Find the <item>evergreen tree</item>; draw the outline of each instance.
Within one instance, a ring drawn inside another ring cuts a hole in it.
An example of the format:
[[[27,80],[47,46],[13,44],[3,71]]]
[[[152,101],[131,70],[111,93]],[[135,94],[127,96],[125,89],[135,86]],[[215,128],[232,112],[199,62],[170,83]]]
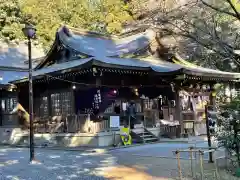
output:
[[[7,40],[11,40],[22,39],[23,37],[21,29],[23,28],[21,26],[22,18],[20,7],[17,0],[0,0],[0,39]]]
[[[11,41],[24,39],[21,29],[26,21],[36,25],[38,41],[42,44],[44,48],[48,49],[55,37],[56,30],[63,24],[78,28],[82,28],[109,34],[121,32],[122,24],[132,19],[131,15],[129,15],[128,6],[121,0],[100,0],[96,1],[88,0],[7,0],[0,0],[0,39],[9,40]]]
[[[97,1],[77,0],[22,0],[21,5],[21,10],[24,15],[31,14],[32,16],[31,20],[36,24],[36,26],[40,40],[45,46],[49,46],[49,45],[55,37],[56,29],[62,24],[66,24],[73,27],[78,28],[82,28],[97,31],[104,33],[120,33],[122,26],[122,24],[129,20],[131,20],[131,16],[127,13],[128,6],[120,0],[101,0]]]
[[[225,104],[222,108],[221,106],[220,111],[222,116],[219,116],[219,120],[218,125],[219,123],[219,129],[217,137],[220,146],[224,147],[227,151],[229,155],[229,158],[232,162],[234,166],[236,166],[240,167],[240,133],[239,135],[240,129],[240,119],[239,121],[240,113],[240,96],[236,96],[229,104]]]

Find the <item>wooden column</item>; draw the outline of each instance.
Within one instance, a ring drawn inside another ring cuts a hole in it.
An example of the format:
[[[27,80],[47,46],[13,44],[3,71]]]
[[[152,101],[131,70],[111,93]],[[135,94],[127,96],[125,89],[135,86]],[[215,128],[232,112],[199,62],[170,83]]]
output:
[[[71,86],[70,88],[71,96],[70,94],[71,98],[70,96],[71,100],[71,112],[69,113],[74,114],[78,112],[76,112],[75,103],[75,88],[74,90]]]
[[[51,117],[52,117],[52,108],[51,95],[50,91],[47,89],[47,93],[46,96],[47,94],[48,108],[48,116]]]
[[[212,108],[215,109],[216,107],[216,93],[214,88],[214,84],[211,84],[210,87],[210,93],[209,102],[210,106],[214,107]]]
[[[72,85],[71,84],[69,91],[70,89],[70,94],[71,98],[70,96],[71,100],[71,112],[69,113],[73,114],[77,114],[75,104],[76,106],[75,101],[76,98],[75,97],[76,86],[77,85],[73,84],[75,87],[74,89]],[[73,82],[76,82],[76,80],[74,76],[73,78]]]
[[[100,87],[102,83],[101,82],[101,78],[103,74],[102,73],[100,70],[94,67],[93,68],[93,77],[95,77],[95,79],[96,87]]]
[[[101,81],[100,77],[96,77],[96,87],[100,87],[101,85]]]
[[[175,94],[174,92],[175,96],[176,106],[176,110],[175,115],[177,119],[175,120],[178,120],[180,124],[181,128],[181,133],[185,132],[184,131],[183,120],[182,113],[182,109],[181,100],[179,95],[180,91],[181,90],[176,87],[175,88]]]

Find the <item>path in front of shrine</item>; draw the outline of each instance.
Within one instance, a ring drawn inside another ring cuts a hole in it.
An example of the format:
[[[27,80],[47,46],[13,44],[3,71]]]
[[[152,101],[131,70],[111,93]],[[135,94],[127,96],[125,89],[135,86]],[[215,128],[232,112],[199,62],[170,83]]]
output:
[[[207,142],[203,140],[204,141],[198,141],[197,143],[191,142],[193,143],[186,143],[174,142],[164,143],[148,144],[138,147],[139,146],[128,148],[120,149],[112,151],[114,154],[119,153],[126,153],[131,154],[135,156],[148,157],[156,157],[161,158],[165,157],[170,158],[175,158],[176,156],[174,152],[174,151],[182,149],[187,149],[190,147],[194,147],[197,149],[199,149],[206,150],[208,146]],[[216,156],[224,156],[224,152],[223,149],[221,149],[216,152]],[[181,153],[180,156],[184,159],[188,159],[189,157],[189,153]],[[208,154],[207,152],[204,156],[204,159],[208,159]]]
[[[18,180],[55,180],[62,179],[66,180],[83,179],[92,179],[90,180],[99,179],[141,179],[145,180],[152,179],[159,179],[159,180],[175,178],[177,175],[177,169],[176,160],[171,158],[175,157],[172,152],[173,151],[180,148],[185,148],[189,147],[189,144],[177,143],[160,143],[156,144],[152,144],[140,146],[115,150],[100,154],[96,153],[92,153],[72,151],[53,150],[41,149],[36,149],[36,158],[42,163],[33,165],[28,163],[29,153],[28,149],[20,148],[0,148],[0,179],[3,180],[13,179]],[[201,142],[196,146],[202,147],[206,146],[206,142]],[[167,155],[170,158],[160,158]]]

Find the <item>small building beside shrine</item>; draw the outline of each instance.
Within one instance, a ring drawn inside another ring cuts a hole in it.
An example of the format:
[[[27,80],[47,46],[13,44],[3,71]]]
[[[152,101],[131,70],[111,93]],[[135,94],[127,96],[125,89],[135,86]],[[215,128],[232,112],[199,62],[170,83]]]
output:
[[[185,134],[198,135],[206,133],[204,117],[204,101],[209,100],[213,105],[214,101],[213,90],[216,83],[234,83],[239,80],[240,74],[220,71],[196,66],[184,60],[177,54],[169,54],[161,45],[157,39],[158,35],[154,30],[150,29],[140,32],[130,34],[126,33],[122,36],[108,36],[63,26],[57,31],[55,40],[49,52],[38,60],[33,72],[34,106],[34,121],[35,143],[40,145],[85,146],[111,146],[120,142],[120,131],[122,126],[131,126],[131,134],[134,142],[151,142],[158,141],[161,136],[167,136],[161,127],[168,125],[179,126],[179,137]],[[0,138],[4,142],[15,144],[28,144],[28,78],[27,65],[25,61],[21,70],[20,65],[8,75],[4,69],[0,69],[3,73],[2,78],[5,83],[1,91],[1,131],[7,138],[16,127],[20,130],[9,139]],[[8,106],[7,96],[14,99],[10,109],[6,111]],[[128,105],[134,105],[134,111],[129,112]],[[192,126],[189,133],[189,121]],[[13,78],[8,79],[11,75]]]

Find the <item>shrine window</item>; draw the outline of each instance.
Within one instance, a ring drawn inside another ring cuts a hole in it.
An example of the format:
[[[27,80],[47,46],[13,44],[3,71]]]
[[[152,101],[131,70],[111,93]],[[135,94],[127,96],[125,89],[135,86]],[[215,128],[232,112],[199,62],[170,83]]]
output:
[[[158,109],[158,99],[146,99],[143,101],[144,109]]]
[[[63,92],[65,93],[61,93],[61,102],[62,106],[61,108],[62,114],[70,114],[72,113],[71,98],[71,92]]]
[[[51,94],[51,106],[52,106],[51,108],[52,116],[54,116],[67,115],[72,113],[72,108],[73,110],[71,102],[71,92],[61,92],[59,93]]]
[[[51,111],[53,116],[57,116],[61,115],[61,108],[60,97],[60,93],[55,93],[57,94],[51,94],[51,101],[52,109]]]
[[[48,101],[48,97],[46,96],[44,96],[40,98],[39,105],[39,116],[42,117],[48,117],[49,115],[49,113],[48,108],[49,110]]]
[[[17,105],[17,99],[16,97],[12,97],[10,98],[6,98],[1,100],[1,108],[2,112],[7,113],[11,113]]]

